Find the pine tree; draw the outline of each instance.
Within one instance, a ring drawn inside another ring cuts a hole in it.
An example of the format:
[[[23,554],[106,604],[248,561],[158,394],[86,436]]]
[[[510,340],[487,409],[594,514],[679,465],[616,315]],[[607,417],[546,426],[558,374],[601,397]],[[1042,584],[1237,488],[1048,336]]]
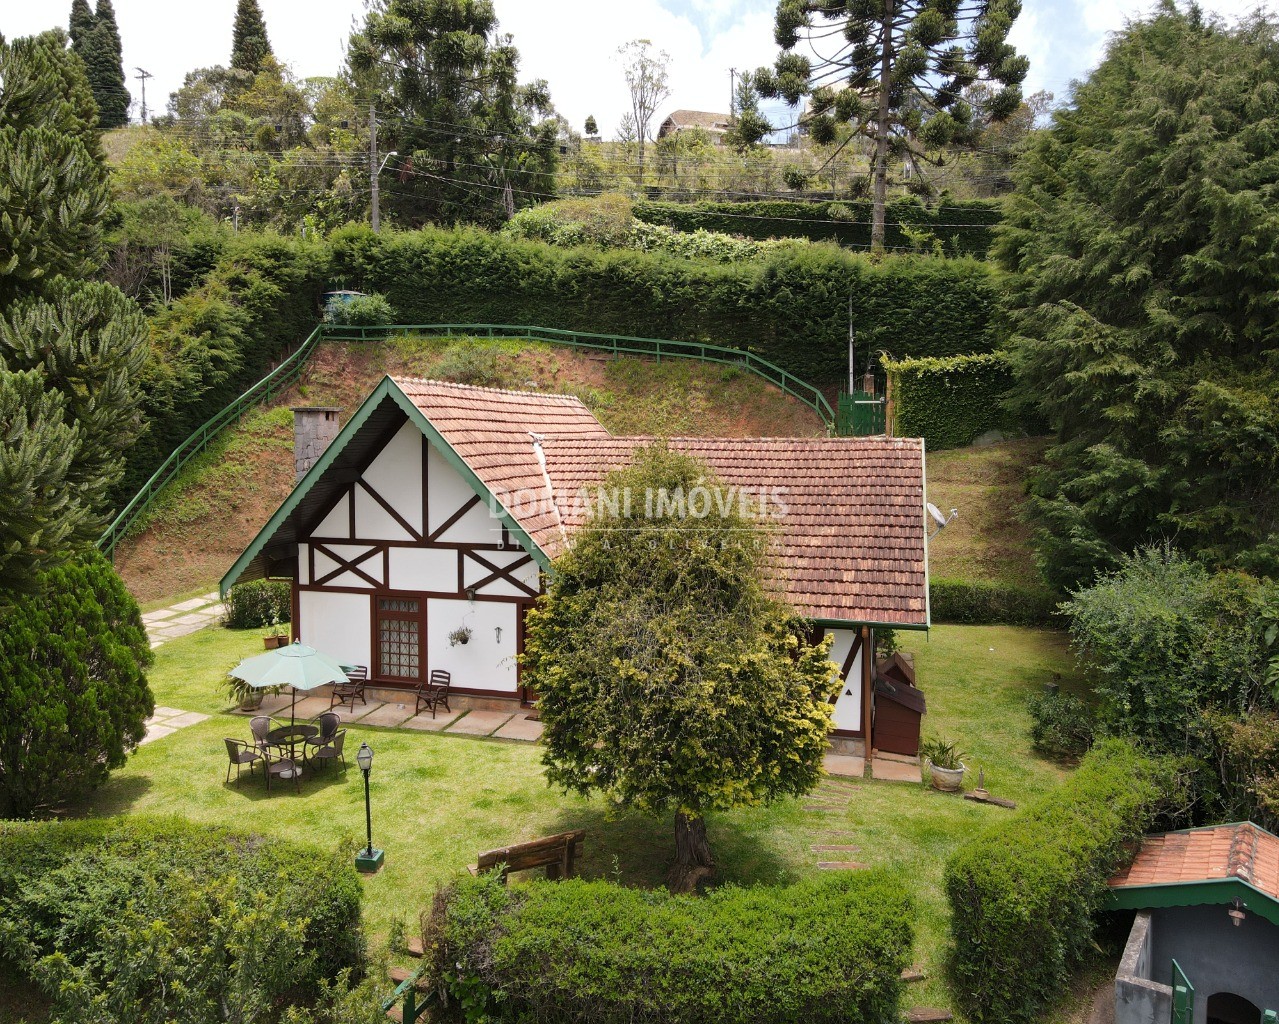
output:
[[[91,90],[98,109],[98,127],[105,129],[121,127],[127,124],[130,95],[126,87],[122,59],[122,47],[111,0],[98,0],[92,27],[82,38],[77,51],[84,60]]]
[[[124,455],[139,433],[140,372],[148,350],[148,326],[138,307],[112,286],[87,282],[105,259],[100,223],[108,204],[107,175],[96,128],[97,115],[82,62],[66,49],[67,35],[59,30],[0,47],[0,191],[0,595],[34,586],[38,572],[99,532],[107,492],[122,473]]]
[[[983,113],[996,122],[1016,112],[1028,63],[1005,40],[1021,8],[1020,0],[881,0],[779,0],[774,34],[783,51],[772,69],[760,68],[754,82],[763,97],[783,96],[792,105],[811,95],[806,121],[814,142],[827,143],[837,140],[837,125],[845,124],[874,143],[872,245],[883,248],[889,156],[940,162],[938,147],[975,143],[974,113],[964,94],[977,80],[992,80],[1003,86]],[[815,63],[799,49],[834,54]]]
[[[92,10],[89,5],[88,0],[73,0],[69,21],[69,30],[73,50],[79,54],[89,33],[93,29],[95,22]]]
[[[1153,19],[1132,24],[1112,40],[1107,56],[1048,129],[1034,135],[1018,166],[994,253],[1009,272],[1012,343],[1021,402],[1047,422],[1056,439],[1029,483],[1038,552],[1051,582],[1064,588],[1084,583],[1137,547],[1171,539],[1202,561],[1279,577],[1279,299],[1274,276],[1279,257],[1279,223],[1274,202],[1279,180],[1279,31],[1260,18],[1232,28],[1206,19],[1193,7],[1184,14],[1167,3]]]
[[[262,13],[257,0],[239,0],[234,21],[231,67],[255,75],[262,71],[264,60],[273,55]]]

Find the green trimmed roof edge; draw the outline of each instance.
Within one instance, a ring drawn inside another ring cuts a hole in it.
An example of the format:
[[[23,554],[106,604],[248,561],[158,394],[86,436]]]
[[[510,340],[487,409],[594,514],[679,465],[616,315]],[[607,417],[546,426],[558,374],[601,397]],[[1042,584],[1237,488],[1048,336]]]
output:
[[[220,581],[219,591],[222,598],[315,485],[385,399],[390,398],[454,469],[460,473],[476,493],[487,500],[491,508],[499,509],[499,519],[545,572],[550,570],[550,559],[518,523],[413,402],[388,375],[384,377],[317,461],[296,485],[293,490]]]
[[[1230,904],[1236,896],[1247,910],[1279,927],[1279,900],[1237,876],[1188,882],[1133,885],[1112,887],[1105,909],[1145,909]]]

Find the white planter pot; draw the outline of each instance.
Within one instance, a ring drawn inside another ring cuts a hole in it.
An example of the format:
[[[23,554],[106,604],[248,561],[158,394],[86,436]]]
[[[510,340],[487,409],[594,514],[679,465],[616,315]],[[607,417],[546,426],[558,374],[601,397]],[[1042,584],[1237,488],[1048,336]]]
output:
[[[955,769],[940,768],[928,760],[927,764],[932,780],[932,786],[936,789],[946,792],[960,792],[963,787],[963,780],[966,768],[961,761],[959,768]]]

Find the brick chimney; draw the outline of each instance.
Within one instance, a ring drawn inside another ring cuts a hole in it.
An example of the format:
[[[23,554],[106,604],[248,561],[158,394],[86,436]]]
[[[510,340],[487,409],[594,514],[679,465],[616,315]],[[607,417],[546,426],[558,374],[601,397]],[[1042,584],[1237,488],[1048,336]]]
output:
[[[325,450],[338,434],[340,428],[339,415],[342,409],[330,407],[297,407],[292,409],[294,416],[295,437],[294,450],[296,480],[300,480],[320,458]]]

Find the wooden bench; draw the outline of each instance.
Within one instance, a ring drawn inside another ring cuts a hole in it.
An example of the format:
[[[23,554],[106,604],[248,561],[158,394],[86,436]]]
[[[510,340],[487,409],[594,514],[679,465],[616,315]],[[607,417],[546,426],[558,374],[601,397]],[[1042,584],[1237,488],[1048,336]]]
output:
[[[580,855],[586,833],[582,829],[483,852],[478,855],[477,863],[468,867],[472,875],[494,870],[500,870],[504,881],[509,872],[545,867],[547,879],[558,879],[568,877],[572,874],[576,857]]]

